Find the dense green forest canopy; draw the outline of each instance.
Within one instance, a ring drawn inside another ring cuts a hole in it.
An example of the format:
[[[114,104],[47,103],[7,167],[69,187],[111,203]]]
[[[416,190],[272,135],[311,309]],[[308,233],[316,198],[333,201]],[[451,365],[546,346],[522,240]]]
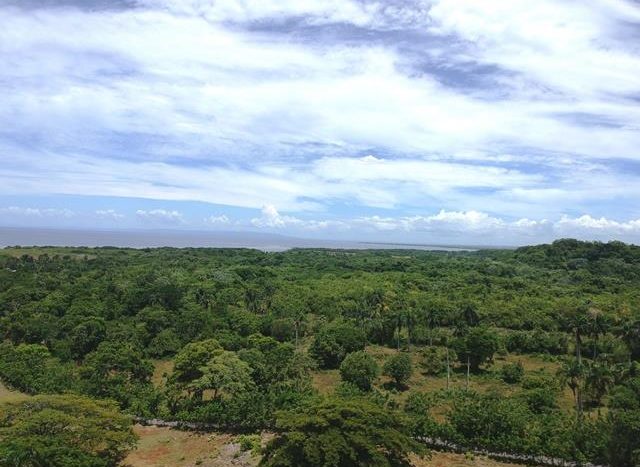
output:
[[[614,242],[607,243],[560,240],[551,244],[508,250],[484,250],[473,252],[436,252],[405,250],[293,250],[275,253],[244,249],[7,248],[0,253],[0,377],[5,384],[29,394],[71,393],[116,402],[122,411],[138,416],[204,422],[226,429],[248,431],[275,429],[284,433],[274,443],[264,461],[287,463],[281,456],[295,431],[297,456],[306,431],[300,417],[342,400],[345,406],[357,407],[363,418],[408,417],[413,437],[446,439],[464,446],[625,466],[639,462],[640,384],[636,363],[640,356],[640,247]],[[493,371],[495,359],[505,355],[535,355],[552,363],[557,370],[530,372],[519,363],[508,363]],[[320,394],[312,375],[324,371],[342,375],[342,381],[330,396]],[[476,391],[468,385],[470,378],[496,378],[508,388],[503,394]],[[446,388],[427,392],[412,389],[410,381],[417,374],[446,381]],[[153,381],[154,361],[171,361],[172,368],[159,383]],[[572,392],[572,408],[561,407],[557,400],[565,389]],[[386,349],[392,354],[383,362],[375,362],[370,349]],[[456,375],[467,385],[448,385]],[[394,445],[399,460],[407,454]],[[388,436],[408,436],[401,430]]]

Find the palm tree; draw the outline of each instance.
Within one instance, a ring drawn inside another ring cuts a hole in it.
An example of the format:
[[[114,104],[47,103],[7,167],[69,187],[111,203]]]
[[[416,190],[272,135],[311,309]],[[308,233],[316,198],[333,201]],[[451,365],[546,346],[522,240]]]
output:
[[[461,316],[466,326],[471,327],[477,326],[480,322],[480,318],[473,303],[467,303],[463,308],[461,312]]]
[[[432,346],[433,344],[433,334],[436,327],[440,325],[441,318],[441,314],[440,310],[434,307],[428,307],[423,309],[423,313],[424,321],[429,330],[429,345]]]
[[[635,349],[637,349],[640,342],[640,320],[636,319],[629,319],[622,322],[616,329],[616,335],[624,341],[629,351],[629,364],[632,358],[636,354]]]
[[[597,356],[598,338],[609,330],[609,323],[602,311],[596,308],[590,308],[587,317],[587,328],[589,333],[593,338],[593,347],[592,358],[595,360]]]
[[[589,391],[594,401],[598,406],[598,413],[600,413],[600,406],[602,399],[615,382],[613,373],[605,361],[598,361],[588,365],[586,373],[585,386]]]
[[[561,381],[569,387],[572,392],[578,417],[582,417],[583,406],[581,388],[584,375],[584,369],[581,362],[577,359],[567,359],[558,370],[557,374]]]
[[[411,353],[411,336],[417,320],[417,315],[416,310],[414,306],[409,306],[404,308],[404,318],[405,324],[407,331],[407,339],[408,349]]]
[[[563,305],[564,310],[561,310],[564,327],[567,331],[574,334],[576,358],[579,365],[582,366],[582,338],[584,335],[589,333],[590,325],[587,312],[590,302],[588,301],[582,304],[577,304],[575,300]]]

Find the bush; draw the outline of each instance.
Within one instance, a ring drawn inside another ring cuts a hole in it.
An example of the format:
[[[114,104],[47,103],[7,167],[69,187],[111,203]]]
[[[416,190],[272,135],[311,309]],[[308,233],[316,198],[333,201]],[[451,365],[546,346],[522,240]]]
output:
[[[403,353],[397,353],[391,357],[385,362],[383,371],[384,375],[391,377],[394,381],[396,386],[400,388],[405,386],[413,372],[411,359],[409,354]]]
[[[508,363],[503,366],[500,371],[500,376],[503,381],[509,384],[514,384],[520,382],[524,376],[524,368],[521,362],[515,363]]]
[[[492,361],[494,353],[499,349],[499,342],[497,334],[491,329],[484,327],[473,327],[464,336],[457,339],[454,343],[454,347],[457,353],[459,361],[465,365],[468,359],[472,371],[477,371],[480,365]]]
[[[509,352],[524,353],[546,353],[554,355],[562,355],[567,353],[568,349],[568,341],[566,333],[560,332],[548,332],[540,330],[527,331],[519,330],[512,330],[507,333],[505,337],[505,344],[506,348]]]
[[[57,358],[53,358],[45,346],[38,344],[21,344],[14,347],[10,342],[0,343],[0,378],[7,384],[16,389],[30,394],[62,392],[77,389],[78,385],[77,376],[75,372],[74,365],[61,363]]]
[[[409,453],[414,452],[422,454],[426,451],[423,445],[412,439],[408,422],[400,415],[362,398],[350,398],[346,399],[330,398],[292,412],[284,412],[278,415],[277,425],[281,433],[268,444],[260,465],[273,467],[288,466],[368,466],[393,466],[397,467],[410,466]]]
[[[276,319],[272,321],[270,328],[270,333],[272,337],[281,342],[293,340],[295,335],[295,327],[293,323],[290,319]]]
[[[261,448],[261,439],[259,435],[242,435],[238,437],[238,441],[240,446],[240,450],[244,452],[249,450],[254,455],[259,455]]]
[[[181,345],[180,340],[172,329],[165,329],[157,334],[150,342],[147,348],[147,354],[152,357],[157,358],[161,358],[173,355],[180,349]]]
[[[323,327],[318,332],[314,338],[309,351],[312,357],[317,360],[319,367],[327,369],[338,368],[342,361],[349,353],[364,349],[365,343],[365,335],[361,328],[355,326],[347,322],[343,322],[339,321]]]
[[[615,411],[610,414],[609,419],[611,426],[611,435],[609,439],[608,454],[610,464],[614,467],[640,466],[640,411]]]
[[[136,438],[132,430],[131,419],[119,413],[115,402],[95,401],[85,397],[68,395],[42,396],[6,403],[0,409],[0,465],[13,466],[77,466],[108,467],[117,465],[135,445]]]
[[[420,365],[425,374],[434,376],[439,375],[446,371],[447,349],[443,347],[433,346],[427,346],[422,349]],[[449,362],[451,363],[457,359],[456,353],[453,350],[449,349]]]
[[[521,396],[531,411],[535,413],[541,413],[556,409],[557,408],[556,399],[556,393],[548,388],[536,388],[525,390],[521,393]]]
[[[378,376],[380,371],[379,367],[374,358],[364,351],[358,351],[347,355],[340,366],[340,374],[343,381],[350,383],[354,385],[363,391],[370,391],[373,383]]]

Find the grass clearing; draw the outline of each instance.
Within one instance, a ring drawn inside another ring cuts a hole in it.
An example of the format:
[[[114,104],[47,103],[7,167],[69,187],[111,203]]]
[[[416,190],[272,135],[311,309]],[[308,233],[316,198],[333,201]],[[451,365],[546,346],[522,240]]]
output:
[[[174,430],[169,428],[135,425],[135,432],[140,438],[136,450],[130,453],[124,461],[123,465],[130,467],[182,467],[198,465],[204,467],[219,467],[230,466],[255,467],[260,459],[248,452],[241,452],[235,436],[230,434],[212,433],[203,433]],[[269,436],[264,435],[265,442]]]
[[[9,402],[13,402],[21,400],[30,397],[30,396],[21,392],[13,390],[8,388],[0,381],[0,403]]]
[[[255,467],[259,462],[259,456],[253,456],[247,452],[241,452],[235,435],[216,433],[202,433],[173,430],[168,428],[136,425],[135,430],[140,438],[137,449],[126,458],[123,465],[129,467],[185,467],[189,466],[218,467],[228,466],[249,467]],[[412,458],[412,464],[416,467],[515,467],[515,465],[500,462],[481,456],[467,456],[460,454],[433,451],[429,459]],[[263,447],[272,435],[264,433],[262,437]]]

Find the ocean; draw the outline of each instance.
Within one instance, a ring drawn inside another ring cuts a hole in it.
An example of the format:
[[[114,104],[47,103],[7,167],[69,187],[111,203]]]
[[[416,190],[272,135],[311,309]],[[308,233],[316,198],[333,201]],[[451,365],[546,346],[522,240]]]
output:
[[[139,248],[166,247],[250,248],[266,251],[283,251],[294,248],[361,249],[402,249],[448,251],[473,251],[479,248],[470,246],[364,242],[299,238],[267,233],[219,231],[147,230],[82,230],[38,228],[0,227],[0,247],[15,246],[57,246],[80,247],[101,247],[105,246]]]

